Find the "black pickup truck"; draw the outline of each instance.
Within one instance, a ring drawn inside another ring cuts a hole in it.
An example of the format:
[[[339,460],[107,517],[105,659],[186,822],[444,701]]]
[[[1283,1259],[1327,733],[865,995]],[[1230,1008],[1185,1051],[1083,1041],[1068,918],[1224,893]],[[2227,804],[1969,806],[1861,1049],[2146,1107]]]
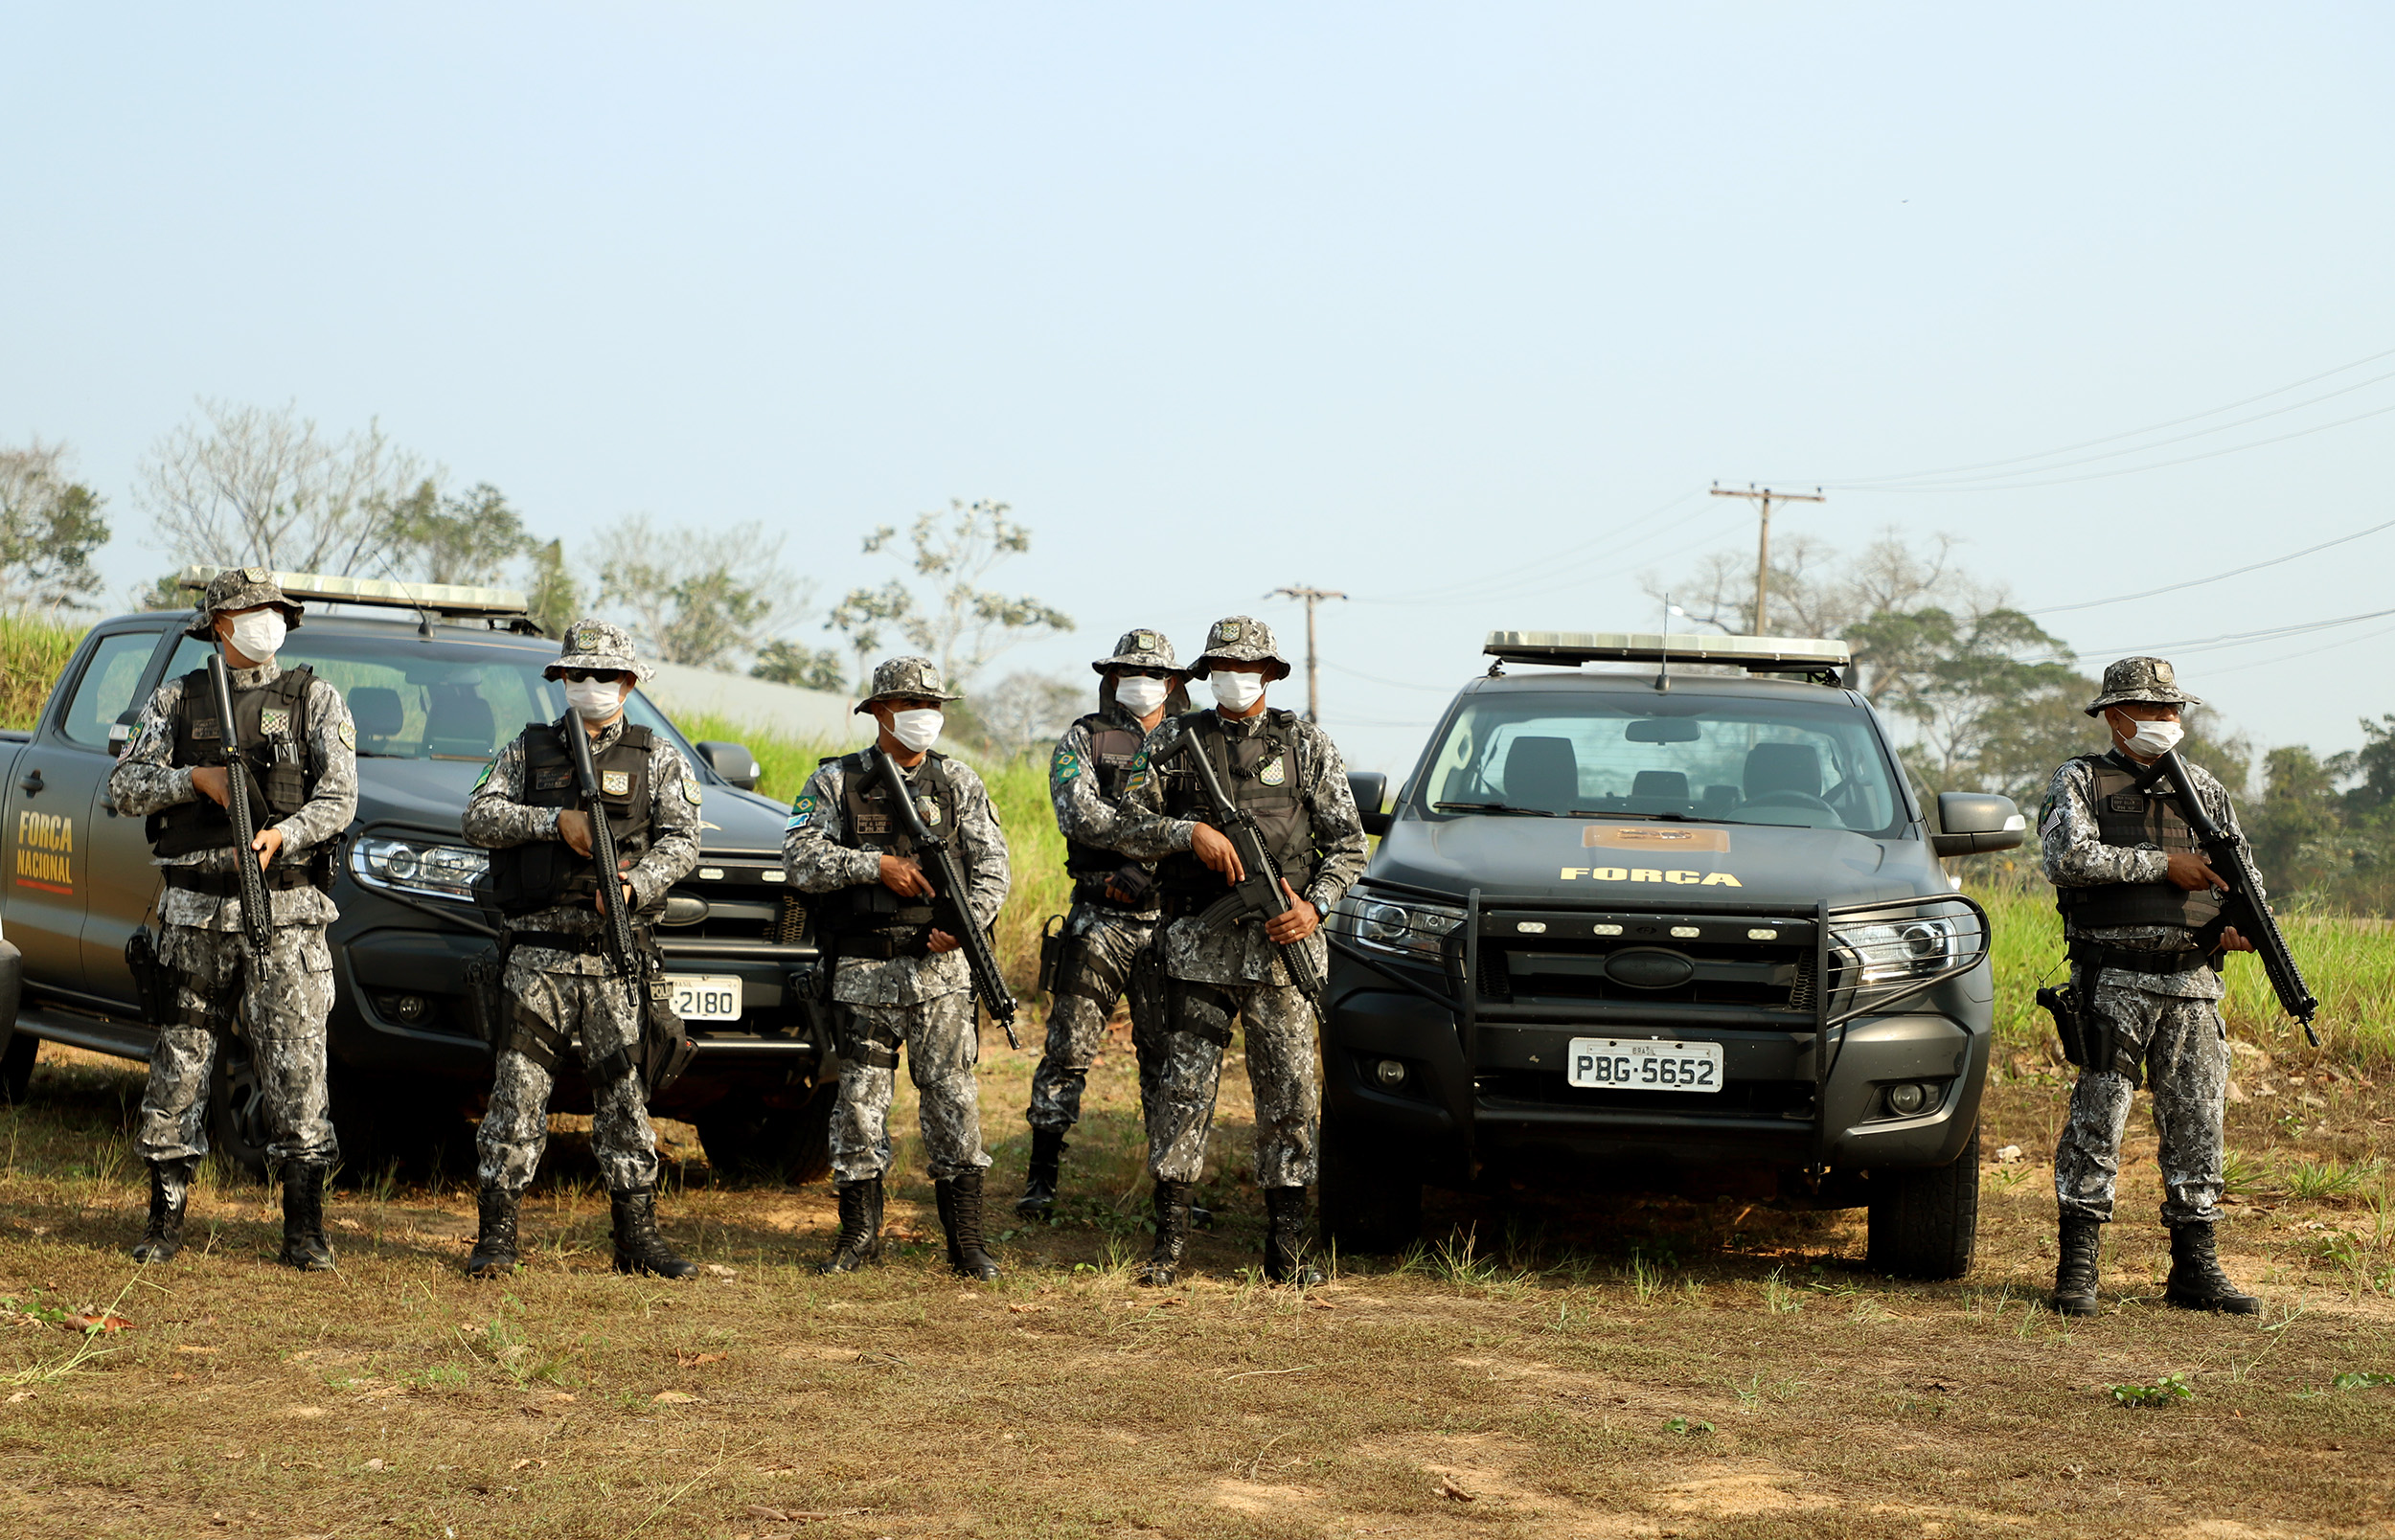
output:
[[[564,710],[561,687],[540,676],[557,655],[512,591],[279,574],[285,591],[310,610],[278,657],[285,667],[308,666],[343,691],[356,727],[360,789],[357,821],[342,843],[333,892],[336,1000],[329,1024],[334,1121],[353,1168],[470,1149],[469,1117],[490,1082],[491,1053],[468,969],[494,955],[494,935],[472,895],[488,857],[461,838],[460,814],[486,762],[529,721],[553,719]],[[1,1037],[0,1097],[24,1098],[39,1039],[146,1060],[155,1034],[141,1017],[125,946],[136,928],[153,922],[162,888],[138,818],[120,815],[108,799],[107,775],[140,708],[159,683],[203,665],[208,645],[183,636],[188,611],[121,615],[92,627],[64,668],[33,731],[0,735],[6,765],[0,832],[0,926],[15,958],[0,955]],[[755,792],[755,759],[739,743],[689,742],[650,700],[635,692],[627,713],[683,749],[703,787],[702,862],[670,895],[658,935],[696,1052],[688,1072],[654,1102],[655,1113],[695,1122],[713,1166],[775,1169],[801,1181],[822,1174],[833,1092],[826,1053],[797,985],[816,961],[804,906],[782,883],[783,808]],[[239,1164],[262,1168],[263,1105],[245,1048],[237,1037],[218,1055],[209,1099],[212,1144]],[[559,1111],[587,1111],[587,1092],[569,1072],[559,1086]],[[193,568],[182,581],[198,588],[216,569]],[[8,999],[11,964],[21,975],[21,1000]]]

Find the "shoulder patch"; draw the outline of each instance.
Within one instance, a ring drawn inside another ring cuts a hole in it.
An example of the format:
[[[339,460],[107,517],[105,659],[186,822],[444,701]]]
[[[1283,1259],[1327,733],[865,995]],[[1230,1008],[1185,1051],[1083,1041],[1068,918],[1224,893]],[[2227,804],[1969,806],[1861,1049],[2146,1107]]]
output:
[[[491,760],[488,761],[476,781],[473,789],[479,791],[490,780],[495,769],[497,761],[495,756]],[[349,731],[346,723],[344,729],[345,738]]]
[[[802,794],[794,802],[786,824],[786,832],[803,827],[811,819],[816,807],[814,796]]]
[[[1052,761],[1052,785],[1061,787],[1081,775],[1082,765],[1079,756],[1069,750],[1059,748]]]
[[[355,746],[355,735],[354,723],[350,720],[344,719],[338,728],[338,737],[344,747],[354,750]],[[484,774],[488,775],[488,766]]]
[[[695,779],[685,771],[681,779],[682,794],[685,800],[695,808],[703,805],[703,793]]]

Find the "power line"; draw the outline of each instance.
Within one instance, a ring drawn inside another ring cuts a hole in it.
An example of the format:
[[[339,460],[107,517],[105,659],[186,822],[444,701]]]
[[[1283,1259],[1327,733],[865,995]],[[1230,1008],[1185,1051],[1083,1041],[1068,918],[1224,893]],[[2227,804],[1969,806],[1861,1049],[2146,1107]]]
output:
[[[2134,655],[2143,652],[2198,652],[2251,644],[2290,636],[2311,633],[2394,615],[2395,607],[2339,618],[2253,631],[2144,644],[2140,645],[2079,650],[2066,655],[2074,660],[2110,655],[2115,657]]]
[[[2298,652],[2207,671],[2207,677],[2223,675],[2279,665],[2395,634],[2395,626],[2359,636],[2344,638]]]
[[[1858,478],[1825,484],[1859,489],[1868,485],[1916,481],[2028,464],[2130,438],[2136,438],[2239,409],[2395,355],[2395,349],[2369,355],[2281,387],[2219,407],[2138,428],[2068,444],[2041,453],[1895,475]]]
[[[1264,597],[1286,597],[1303,600],[1306,612],[1308,722],[1319,724],[1317,659],[1315,615],[1317,601],[1347,599],[1343,592],[1322,590],[1308,586],[1284,586]]]
[[[1767,635],[1767,613],[1770,510],[1773,502],[1827,502],[1817,487],[1814,494],[1780,492],[1768,487],[1755,487],[1752,483],[1745,490],[1722,488],[1717,482],[1710,489],[1711,496],[1746,498],[1759,503],[1760,528],[1755,584],[1755,601],[1752,624],[1754,634]]]
[[[2395,527],[2395,519],[2293,553],[2210,576],[2134,593],[2065,604],[2045,606],[2025,611],[2033,615],[2053,614],[2130,601],[2204,585],[2297,559]]]

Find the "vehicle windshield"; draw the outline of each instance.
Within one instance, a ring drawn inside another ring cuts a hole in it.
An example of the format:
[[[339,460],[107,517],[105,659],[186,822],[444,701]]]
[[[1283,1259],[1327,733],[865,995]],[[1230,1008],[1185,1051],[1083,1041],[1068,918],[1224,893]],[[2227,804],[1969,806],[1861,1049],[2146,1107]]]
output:
[[[487,761],[532,720],[553,721],[566,710],[562,684],[541,677],[550,655],[522,646],[344,634],[305,628],[291,633],[276,660],[285,668],[308,667],[343,692],[354,720],[359,757]],[[713,781],[713,774],[648,697],[636,691],[627,704],[627,718],[675,742],[700,777]],[[187,638],[180,644],[165,677],[173,678],[204,666],[211,644]]]
[[[1885,837],[1899,832],[1901,801],[1871,716],[1846,702],[1670,693],[1522,691],[1475,695],[1452,720],[1429,759],[1420,800],[1436,811],[1617,816],[1847,829]]]

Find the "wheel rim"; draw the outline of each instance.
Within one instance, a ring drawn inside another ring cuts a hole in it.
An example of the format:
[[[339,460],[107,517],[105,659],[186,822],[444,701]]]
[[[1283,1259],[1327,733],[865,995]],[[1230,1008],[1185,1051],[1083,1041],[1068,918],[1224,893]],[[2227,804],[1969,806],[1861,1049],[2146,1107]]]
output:
[[[217,1068],[218,1129],[226,1157],[255,1168],[262,1167],[266,1147],[272,1138],[262,1082],[248,1045],[237,1038],[226,1038],[218,1044]]]

